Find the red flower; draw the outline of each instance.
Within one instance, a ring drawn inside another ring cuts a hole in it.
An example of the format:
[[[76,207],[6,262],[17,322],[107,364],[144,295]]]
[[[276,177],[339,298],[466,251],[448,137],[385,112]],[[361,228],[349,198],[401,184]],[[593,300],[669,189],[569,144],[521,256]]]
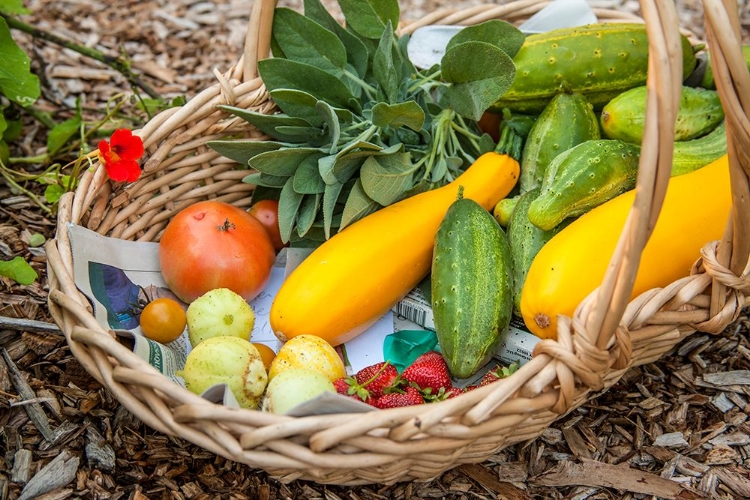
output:
[[[131,130],[125,129],[117,129],[112,135],[110,141],[103,140],[98,144],[100,162],[103,164],[109,177],[114,181],[120,182],[121,181],[133,182],[137,180],[142,172],[138,161],[144,153],[143,141],[140,137],[133,135]]]

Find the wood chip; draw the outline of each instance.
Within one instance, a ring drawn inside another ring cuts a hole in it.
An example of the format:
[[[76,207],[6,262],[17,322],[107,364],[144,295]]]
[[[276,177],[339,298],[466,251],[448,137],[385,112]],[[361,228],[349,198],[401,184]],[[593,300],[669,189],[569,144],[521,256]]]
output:
[[[668,447],[668,448],[688,446],[688,443],[681,432],[673,432],[660,435],[654,441],[654,445],[657,446]]]
[[[19,449],[14,456],[13,467],[11,470],[11,480],[15,483],[25,485],[29,480],[31,476],[32,470],[31,471],[33,453],[29,450],[25,449]]]
[[[750,385],[750,370],[734,370],[736,371],[731,371],[716,373],[703,374],[703,381],[704,381],[715,386],[723,387],[721,386],[746,385]]]
[[[560,463],[549,471],[531,479],[535,483],[551,486],[579,485],[611,487],[615,489],[652,495],[667,499],[678,499],[682,500],[704,498],[701,493],[690,489],[673,481],[642,471],[625,466],[616,466],[588,460],[583,460],[579,462],[569,461]]]
[[[75,478],[79,463],[79,458],[64,450],[36,474],[27,484],[22,491],[18,500],[30,500],[59,488],[63,487],[69,483]]]
[[[0,348],[0,352],[2,356],[10,374],[11,381],[23,400],[32,400],[36,399],[36,395],[14,363],[5,348]],[[54,433],[49,425],[49,421],[41,406],[38,402],[34,402],[23,406],[23,407],[36,427],[46,440],[51,442],[54,438]]]
[[[532,500],[532,497],[522,490],[508,482],[501,482],[493,473],[482,466],[477,464],[459,466],[459,471],[463,473],[468,477],[475,481],[489,491],[502,498],[509,500]]]

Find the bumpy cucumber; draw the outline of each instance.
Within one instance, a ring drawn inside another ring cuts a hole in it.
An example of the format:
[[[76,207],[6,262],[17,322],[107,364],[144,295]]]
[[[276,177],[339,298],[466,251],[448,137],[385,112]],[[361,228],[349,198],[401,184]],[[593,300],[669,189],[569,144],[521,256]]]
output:
[[[531,203],[528,213],[529,220],[540,229],[551,230],[566,218],[578,216],[620,194],[634,187],[638,169],[640,150],[638,146],[616,140],[600,139],[587,141],[576,146],[559,155],[550,163],[543,181],[540,195]]]
[[[714,161],[727,153],[727,147],[725,123],[721,122],[713,131],[702,137],[692,140],[675,142],[673,150],[673,162],[671,176],[677,176],[689,173]]]
[[[717,91],[683,86],[678,114],[675,125],[675,141],[690,140],[704,135],[713,130],[724,119],[724,112]],[[624,92],[611,100],[602,110],[601,117],[602,131],[606,137],[641,144],[646,113],[647,88],[643,85]]]
[[[520,185],[521,194],[541,185],[546,169],[554,157],[578,144],[590,140],[600,138],[599,123],[591,105],[583,95],[575,93],[571,94],[562,93],[553,97],[544,109],[532,127],[526,140],[522,156]]]
[[[706,89],[716,89],[716,86],[712,68],[711,61],[710,52],[706,52],[706,67],[700,86]],[[742,45],[742,53],[747,66],[748,70],[750,70],[750,45]]]
[[[477,372],[490,358],[499,346],[500,334],[509,325],[512,309],[511,254],[507,236],[498,223],[489,212],[470,199],[459,199],[451,205],[436,234],[431,277],[431,291],[435,327],[439,345],[453,377],[466,378]]]
[[[583,94],[598,110],[618,94],[628,89],[645,84],[648,66],[648,40],[645,25],[636,23],[598,23],[580,27],[559,29],[528,36],[513,60],[516,66],[516,75],[511,88],[493,105],[493,109],[501,110],[507,108],[513,111],[529,113],[539,113],[554,95],[563,92],[577,92]],[[693,71],[697,60],[688,38],[682,36],[684,79]]]
[[[540,229],[531,222],[528,217],[528,211],[531,204],[540,194],[540,188],[535,188],[521,195],[510,218],[508,229],[508,236],[512,257],[513,295],[514,313],[520,317],[520,308],[521,292],[529,269],[534,258],[543,246],[567,224],[567,220],[548,231]]]

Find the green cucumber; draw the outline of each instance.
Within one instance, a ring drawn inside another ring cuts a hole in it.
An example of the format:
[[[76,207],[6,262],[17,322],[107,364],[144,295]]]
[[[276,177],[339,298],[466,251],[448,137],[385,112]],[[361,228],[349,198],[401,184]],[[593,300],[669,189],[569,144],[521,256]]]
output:
[[[671,175],[672,177],[689,173],[710,163],[727,153],[727,147],[725,123],[721,122],[713,131],[702,137],[692,140],[675,142],[673,150],[673,162]]]
[[[640,151],[638,146],[617,140],[599,139],[584,142],[558,155],[550,164],[542,184],[540,195],[531,203],[528,213],[529,220],[540,229],[551,230],[566,218],[578,216],[620,194],[634,187],[637,175]]]
[[[523,193],[541,185],[546,169],[554,157],[576,145],[588,140],[599,139],[600,135],[599,123],[591,105],[583,95],[562,93],[553,97],[541,113],[531,129],[525,143],[522,156],[520,182],[520,191]]]
[[[492,356],[498,348],[502,331],[509,325],[512,311],[511,252],[506,234],[491,214],[480,205],[472,200],[460,198],[451,205],[436,234],[431,274],[431,294],[435,327],[438,343],[452,375],[457,378],[466,378],[476,373]]]
[[[722,104],[716,91],[683,86],[678,114],[675,125],[675,141],[683,141],[698,138],[712,131],[725,118]],[[647,87],[640,86],[621,93],[604,106],[601,115],[601,124],[604,135],[609,138],[641,144],[646,114]]]
[[[520,307],[521,292],[529,269],[534,258],[544,245],[567,224],[567,220],[548,231],[540,229],[531,222],[528,217],[528,211],[531,204],[540,194],[541,188],[535,188],[521,195],[511,216],[507,231],[512,257],[513,294],[514,312],[517,316],[521,317]]]
[[[493,210],[493,215],[498,222],[503,227],[507,227],[520,197],[520,195],[505,197],[497,203]]]
[[[513,59],[516,67],[515,79],[510,88],[490,109],[496,110],[509,109],[514,112],[539,113],[554,95],[563,92],[575,92],[583,94],[598,110],[618,94],[631,88],[645,84],[648,67],[648,38],[645,25],[637,23],[597,23],[580,27],[559,29],[528,36],[523,45]],[[683,61],[683,77],[687,78],[695,68],[696,60],[693,48],[687,38],[682,35]]]
[[[706,66],[700,86],[706,89],[716,90],[716,86],[711,63],[710,52],[706,52]],[[750,45],[742,45],[742,54],[749,71],[750,69]]]

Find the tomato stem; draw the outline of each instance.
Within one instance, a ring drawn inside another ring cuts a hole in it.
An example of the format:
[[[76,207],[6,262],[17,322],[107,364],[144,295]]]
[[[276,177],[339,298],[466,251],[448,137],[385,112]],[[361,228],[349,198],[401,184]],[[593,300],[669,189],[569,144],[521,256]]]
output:
[[[227,218],[223,224],[218,226],[217,225],[218,230],[223,231],[228,231],[229,229],[233,229],[237,226],[230,222],[228,218]]]

